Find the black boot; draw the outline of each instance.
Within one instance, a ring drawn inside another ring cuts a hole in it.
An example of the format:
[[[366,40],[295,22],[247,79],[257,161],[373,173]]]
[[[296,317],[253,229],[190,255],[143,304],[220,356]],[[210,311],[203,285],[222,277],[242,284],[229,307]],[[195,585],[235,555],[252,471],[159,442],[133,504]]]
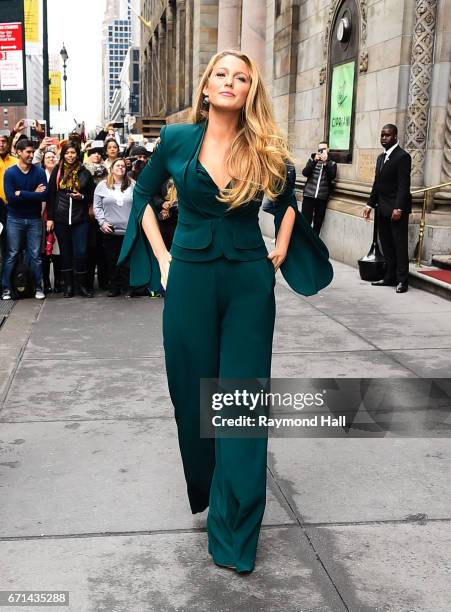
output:
[[[45,294],[50,293],[52,289],[50,281],[50,256],[46,255],[42,255],[42,266],[43,286],[43,290]]]
[[[62,289],[61,288],[61,275],[60,260],[60,256],[58,255],[52,255],[53,270],[54,276],[54,285],[53,289],[54,293],[60,293]]]
[[[80,296],[88,298],[93,298],[93,293],[88,284],[89,280],[88,276],[88,272],[76,272],[75,275],[77,291]]]
[[[63,297],[66,298],[71,298],[74,296],[73,287],[73,271],[71,270],[65,270],[60,274],[62,274],[64,290],[63,291]]]

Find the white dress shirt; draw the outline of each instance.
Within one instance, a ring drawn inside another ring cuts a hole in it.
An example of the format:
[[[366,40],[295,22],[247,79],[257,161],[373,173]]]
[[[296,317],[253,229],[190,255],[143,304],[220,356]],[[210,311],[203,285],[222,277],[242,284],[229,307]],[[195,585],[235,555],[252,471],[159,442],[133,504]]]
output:
[[[386,163],[394,149],[399,145],[398,140],[394,145],[385,151],[384,165]]]
[[[393,145],[393,146],[386,150],[384,155],[385,155],[383,162],[384,165],[388,160],[391,154],[399,144],[398,141]],[[373,208],[367,204],[366,207],[369,208]]]

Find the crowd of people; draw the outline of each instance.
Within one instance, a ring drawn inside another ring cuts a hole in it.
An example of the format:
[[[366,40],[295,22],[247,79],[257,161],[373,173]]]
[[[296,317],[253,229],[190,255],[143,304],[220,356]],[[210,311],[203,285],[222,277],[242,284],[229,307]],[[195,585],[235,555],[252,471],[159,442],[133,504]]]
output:
[[[86,141],[78,131],[72,132],[67,139],[61,141],[38,132],[39,140],[32,140],[24,133],[26,122],[20,120],[10,134],[0,134],[0,201],[1,293],[3,301],[34,294],[35,299],[43,299],[50,291],[69,299],[77,294],[86,298],[94,297],[94,290],[107,291],[108,297],[148,295],[161,298],[165,293],[162,287],[157,293],[146,287],[130,288],[128,268],[117,264],[131,209],[136,180],[152,154],[152,145],[136,144],[131,136],[123,151],[113,125],[109,124],[97,134],[94,141]],[[169,249],[177,220],[177,196],[173,185],[166,184],[154,202],[160,211],[159,220]]]
[[[164,297],[163,286],[157,292],[148,287],[129,287],[129,268],[117,265],[132,206],[134,188],[139,175],[149,160],[156,142],[147,147],[137,143],[131,135],[122,151],[114,124],[109,124],[97,134],[94,141],[85,141],[79,131],[72,132],[66,140],[59,141],[37,130],[38,140],[32,141],[23,132],[26,124],[22,119],[10,134],[0,133],[0,279],[2,299],[8,300],[33,294],[38,299],[44,299],[49,292],[60,293],[67,299],[77,294],[93,298],[94,290],[107,291],[108,296],[137,296]],[[368,219],[371,208],[380,199],[379,236],[387,262],[385,278],[372,284],[396,286],[398,294],[408,290],[408,216],[410,212],[410,159],[398,145],[396,126],[388,124],[382,128],[381,144],[388,152],[378,158],[373,189],[364,216]],[[306,180],[303,191],[302,213],[319,236],[337,173],[337,164],[331,159],[327,142],[321,141],[301,172]],[[178,217],[177,195],[173,181],[169,180],[154,199],[162,236],[169,252]],[[295,179],[295,166],[290,166],[293,183]],[[265,202],[263,209],[270,210],[272,202]],[[391,154],[391,164],[384,163]]]

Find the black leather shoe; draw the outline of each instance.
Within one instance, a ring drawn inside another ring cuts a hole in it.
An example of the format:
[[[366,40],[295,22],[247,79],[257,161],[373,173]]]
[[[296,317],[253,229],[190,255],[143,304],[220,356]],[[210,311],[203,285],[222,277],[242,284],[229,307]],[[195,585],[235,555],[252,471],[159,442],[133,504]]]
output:
[[[382,279],[382,280],[374,282],[371,283],[372,286],[396,286],[396,282],[389,281],[385,279]]]
[[[121,295],[121,293],[120,289],[110,289],[107,294],[107,297],[116,297],[120,295]]]
[[[396,288],[396,293],[404,293],[408,291],[408,285],[401,283],[399,283]]]

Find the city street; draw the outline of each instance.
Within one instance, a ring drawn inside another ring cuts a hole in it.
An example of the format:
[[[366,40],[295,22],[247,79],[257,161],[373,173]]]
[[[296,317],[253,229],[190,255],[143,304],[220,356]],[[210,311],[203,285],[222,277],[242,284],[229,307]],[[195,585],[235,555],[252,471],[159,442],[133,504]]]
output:
[[[51,296],[42,303],[32,299],[18,302],[0,330],[0,464],[1,498],[0,549],[1,566],[0,590],[69,590],[71,606],[52,609],[86,612],[253,611],[321,612],[450,612],[451,491],[450,487],[451,440],[445,438],[271,439],[268,466],[268,495],[255,572],[246,576],[215,566],[207,553],[206,514],[190,515],[172,411],[166,383],[161,332],[162,300],[96,297],[92,300]],[[315,297],[305,298],[293,293],[278,274],[277,313],[272,377],[448,377],[451,370],[451,302],[414,288],[398,296],[392,287],[375,288],[360,280],[356,269],[336,262],[334,283]]]

